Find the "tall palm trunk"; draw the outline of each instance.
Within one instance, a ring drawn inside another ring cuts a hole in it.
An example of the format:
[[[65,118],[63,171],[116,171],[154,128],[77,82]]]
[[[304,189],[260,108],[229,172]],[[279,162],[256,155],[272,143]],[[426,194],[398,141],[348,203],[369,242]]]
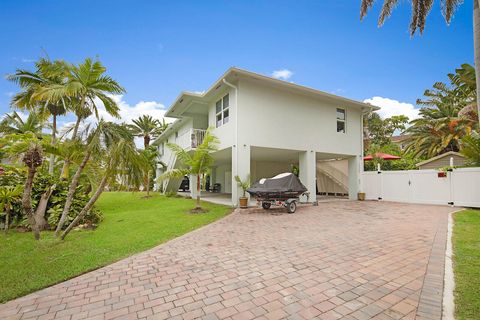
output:
[[[55,232],[55,236],[58,236],[65,222],[72,204],[75,192],[78,185],[81,174],[85,167],[91,155],[91,151],[87,151],[82,161],[74,175],[70,184],[67,196],[62,214],[59,221]]]
[[[78,215],[70,224],[63,233],[62,232],[61,238],[63,241],[66,236],[83,218],[91,209],[102,193],[106,185],[107,181],[107,174],[105,174],[105,175],[102,179],[96,191]]]
[[[52,145],[55,145],[56,141],[57,122],[57,118],[56,114],[53,114],[52,133]],[[51,175],[53,175],[54,171],[54,165],[55,157],[52,153],[50,156],[48,173]]]
[[[473,25],[474,31],[473,29],[474,39],[474,51],[475,71],[476,77],[477,111],[480,126],[480,13],[479,4],[480,0],[474,0],[473,19]]]
[[[67,179],[68,179],[69,175],[70,159],[66,158],[68,159],[65,159],[62,169],[60,179],[64,180]],[[71,140],[73,140],[77,138],[79,126],[82,119],[81,116],[78,116],[74,127],[74,131],[73,131]]]
[[[77,137],[80,123],[82,121],[82,117],[80,116],[78,116],[74,127],[71,139],[73,140]]]
[[[144,148],[145,150],[148,149],[150,143],[151,137],[149,135],[145,135],[144,138]]]
[[[80,124],[83,119],[82,114],[77,112],[77,118],[72,135],[71,140],[73,140],[77,138],[79,128]],[[69,170],[70,160],[66,159],[63,166],[61,174],[61,179],[67,179],[69,175]],[[83,96],[80,104],[79,111],[80,112],[84,109],[85,105],[86,98],[87,97]]]
[[[200,195],[201,189],[200,182],[201,182],[200,178],[200,174],[198,174],[197,177],[197,189],[196,206],[197,208],[201,208],[200,203]]]
[[[27,217],[30,225],[34,234],[35,240],[40,240],[40,233],[35,219],[31,201],[31,196],[32,192],[33,182],[36,172],[36,166],[28,166],[28,172],[22,197],[22,205],[24,213]]]

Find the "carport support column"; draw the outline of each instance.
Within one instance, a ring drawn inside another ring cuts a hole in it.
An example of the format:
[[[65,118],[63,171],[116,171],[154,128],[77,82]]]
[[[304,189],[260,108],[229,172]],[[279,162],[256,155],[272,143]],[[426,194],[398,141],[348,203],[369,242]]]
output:
[[[234,207],[238,207],[239,197],[243,195],[243,191],[237,184],[235,180],[235,176],[239,176],[242,181],[250,176],[250,146],[242,144],[239,146],[233,146],[232,149],[232,203]],[[248,192],[245,196],[249,197]]]
[[[303,185],[307,188],[310,193],[308,200],[310,202],[316,201],[316,153],[313,151],[305,151],[299,153],[299,178]],[[301,201],[305,201],[308,199],[302,196]]]
[[[350,157],[348,160],[348,189],[349,199],[353,200],[357,200],[357,195],[360,190],[360,166],[362,163],[360,160],[360,156],[356,156],[354,157]]]

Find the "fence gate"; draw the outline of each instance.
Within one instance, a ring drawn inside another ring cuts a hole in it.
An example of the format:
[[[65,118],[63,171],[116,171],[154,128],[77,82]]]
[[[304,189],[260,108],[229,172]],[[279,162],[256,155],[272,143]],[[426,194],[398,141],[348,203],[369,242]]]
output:
[[[381,200],[400,202],[444,205],[451,204],[458,206],[480,207],[480,168],[461,168],[446,172],[434,170],[383,171],[377,172],[363,172],[362,179],[363,190],[366,194],[366,199]]]

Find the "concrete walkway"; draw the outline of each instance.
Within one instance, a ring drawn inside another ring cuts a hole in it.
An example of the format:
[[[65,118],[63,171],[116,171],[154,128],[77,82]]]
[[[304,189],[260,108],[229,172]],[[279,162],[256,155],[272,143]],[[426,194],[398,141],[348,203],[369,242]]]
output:
[[[288,215],[282,210],[267,211],[255,209],[235,213],[222,220],[150,250],[97,270],[7,303],[0,306],[0,319],[254,319],[415,319],[440,319],[443,287],[443,269],[449,207],[400,204],[396,203],[339,201],[311,206],[298,207],[296,214]]]

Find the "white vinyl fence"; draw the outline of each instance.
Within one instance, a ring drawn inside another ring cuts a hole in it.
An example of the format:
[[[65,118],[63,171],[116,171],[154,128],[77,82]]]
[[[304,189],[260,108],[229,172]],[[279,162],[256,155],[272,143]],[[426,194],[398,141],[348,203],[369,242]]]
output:
[[[363,172],[362,176],[362,184],[367,200],[379,200],[426,204],[436,204],[461,206],[470,207],[480,207],[480,167],[473,168],[464,168],[454,169],[445,173],[435,170],[384,171]]]

